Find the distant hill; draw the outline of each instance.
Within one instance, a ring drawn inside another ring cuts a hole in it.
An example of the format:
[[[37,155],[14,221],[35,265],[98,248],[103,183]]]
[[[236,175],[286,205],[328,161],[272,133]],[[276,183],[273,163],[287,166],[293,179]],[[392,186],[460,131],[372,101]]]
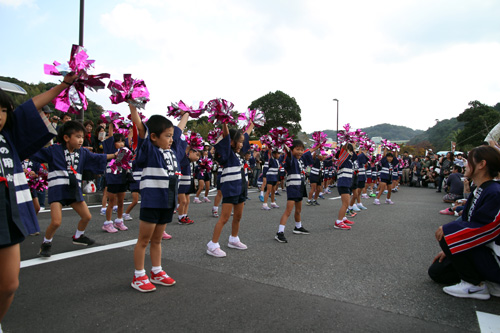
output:
[[[450,118],[452,119],[447,119],[437,122],[438,123],[424,132],[412,138],[408,143],[408,145],[415,145],[421,142],[426,141],[430,142],[436,150],[449,150],[451,141],[456,141],[456,136],[464,127],[464,122],[458,122],[457,118]]]
[[[410,128],[403,126],[393,125],[386,123],[360,129],[365,132],[366,132],[368,137],[372,138],[378,136],[392,141],[405,140],[409,140],[418,135],[419,135],[425,132],[421,130],[414,130]],[[336,130],[323,130],[329,137],[335,140],[336,136]]]

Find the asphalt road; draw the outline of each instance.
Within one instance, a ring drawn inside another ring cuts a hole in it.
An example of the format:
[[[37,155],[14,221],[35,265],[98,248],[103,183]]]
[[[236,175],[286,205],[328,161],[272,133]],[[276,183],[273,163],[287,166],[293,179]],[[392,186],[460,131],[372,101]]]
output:
[[[354,218],[355,224],[350,232],[333,229],[333,222],[340,205],[336,190],[316,207],[303,206],[302,222],[311,235],[292,235],[293,219],[289,219],[285,233],[289,242],[284,245],[274,240],[283,208],[263,212],[256,193],[251,193],[245,208],[239,236],[249,248],[243,251],[226,248],[231,224],[226,225],[220,241],[223,250],[227,252],[227,258],[214,258],[205,253],[216,219],[211,216],[211,204],[191,204],[189,216],[196,221],[193,225],[168,224],[166,229],[174,238],[163,243],[163,267],[178,283],[172,287],[160,287],[153,293],[141,294],[130,287],[133,271],[133,245],[60,260],[37,260],[35,265],[21,269],[20,286],[13,304],[2,324],[3,332],[117,332],[140,331],[204,332],[208,331],[255,332],[289,331],[350,332],[479,332],[476,311],[500,315],[500,298],[493,297],[487,301],[454,298],[443,293],[442,287],[428,278],[427,269],[439,249],[433,232],[451,218],[437,213],[447,205],[441,202],[441,195],[430,189],[404,187],[392,197],[395,205],[374,206],[372,198],[362,200],[368,209]],[[128,222],[129,231],[110,234],[100,231],[103,220],[97,207],[91,209],[93,217],[86,234],[97,240],[92,248],[137,239],[139,206],[132,213],[134,220]],[[78,218],[72,210],[63,211],[63,222],[54,239],[52,251],[56,254],[82,250],[71,242]],[[23,262],[35,258],[42,239],[41,235],[28,238],[21,246]],[[49,224],[50,213],[44,212],[39,215],[42,231]],[[285,195],[277,198],[278,205],[285,205]],[[146,270],[151,268],[147,259]]]

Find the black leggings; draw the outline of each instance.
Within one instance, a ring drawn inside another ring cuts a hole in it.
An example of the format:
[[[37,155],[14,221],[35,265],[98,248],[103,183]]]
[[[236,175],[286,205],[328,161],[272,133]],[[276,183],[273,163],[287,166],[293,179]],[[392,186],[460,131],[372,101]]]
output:
[[[484,280],[500,283],[500,267],[492,250],[485,246],[480,246],[452,255],[444,238],[439,242],[442,249],[446,256],[440,264],[437,260],[428,269],[429,276],[436,282],[446,284],[455,284],[462,280],[478,286]]]

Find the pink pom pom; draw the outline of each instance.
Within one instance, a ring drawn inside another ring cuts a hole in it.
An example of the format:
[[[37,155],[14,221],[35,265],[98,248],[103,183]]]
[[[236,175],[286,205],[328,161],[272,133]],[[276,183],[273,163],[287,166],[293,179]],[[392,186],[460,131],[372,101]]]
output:
[[[204,102],[200,101],[197,105],[191,106],[187,106],[182,100],[178,102],[180,103],[172,103],[171,106],[168,106],[167,116],[171,116],[179,120],[180,120],[182,112],[187,112],[191,118],[198,118],[206,111],[206,107],[204,107]]]
[[[81,46],[73,45],[71,51],[70,60],[65,64],[54,61],[53,65],[44,65],[44,73],[51,75],[64,76],[70,73],[79,73],[79,77],[74,81],[72,85],[65,89],[52,101],[56,109],[65,112],[78,114],[83,110],[87,109],[88,103],[84,91],[86,87],[92,90],[96,91],[105,87],[105,85],[102,79],[111,77],[106,73],[95,75],[89,75],[87,71],[93,67],[95,60],[89,60],[85,49]]]
[[[128,101],[132,104],[137,108],[144,108],[146,103],[150,100],[149,98],[150,94],[143,80],[137,80],[132,78],[130,74],[124,74],[124,82],[118,80],[109,82],[108,87],[112,94],[110,97],[111,102],[114,104],[118,104],[123,102]]]
[[[207,136],[207,140],[211,145],[215,145],[218,139],[222,133],[222,129],[218,128],[214,128],[213,130],[209,131]]]
[[[223,99],[219,98],[211,100],[207,104],[207,110],[209,113],[209,117],[208,121],[212,123],[223,123],[235,125],[236,121],[232,115],[231,111],[234,107],[234,104]]]

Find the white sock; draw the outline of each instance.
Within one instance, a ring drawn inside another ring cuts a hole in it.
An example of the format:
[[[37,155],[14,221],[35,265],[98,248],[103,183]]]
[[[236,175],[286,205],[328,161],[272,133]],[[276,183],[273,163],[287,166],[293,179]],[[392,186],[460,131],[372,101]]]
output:
[[[116,218],[114,222],[117,223],[121,223],[119,222],[123,223],[123,218],[117,218],[117,220]]]
[[[285,225],[281,225],[280,223],[278,232],[284,232],[285,228]]]
[[[295,227],[299,229],[302,227],[302,224],[300,220],[299,222],[295,222]]]
[[[260,195],[263,196],[264,194],[264,192],[262,191],[260,191]]]
[[[342,222],[348,219],[347,218],[347,217],[344,216]]]
[[[319,196],[322,196],[323,194],[323,192],[321,192],[320,191]]]
[[[75,234],[74,238],[76,239],[80,238],[80,236],[84,234],[85,231],[81,231],[77,229],[75,233]]]
[[[348,206],[348,209],[351,210],[353,209],[353,206]]]
[[[268,207],[268,204],[267,203],[263,203],[263,207]]]
[[[229,238],[229,242],[234,243],[239,242],[240,240],[238,236],[234,237],[230,235]]]
[[[336,220],[336,224],[339,224],[343,222],[343,220]]]
[[[142,276],[146,275],[146,273],[144,269],[140,270],[135,270],[135,272],[134,273],[136,278],[142,277]]]
[[[220,207],[217,206],[213,206],[212,210],[215,212],[218,212],[218,208]]]
[[[105,220],[104,225],[108,225],[113,223],[113,221],[106,221]]]
[[[180,220],[184,217],[188,215],[186,214],[181,214],[183,215],[179,215],[178,218]]]
[[[162,266],[153,266],[151,270],[153,274],[157,274],[162,271]]]
[[[51,243],[53,239],[54,238],[48,239],[44,237],[44,239],[43,243]]]
[[[113,206],[113,210],[117,210],[118,208],[118,206]]]
[[[199,197],[195,197],[194,200],[199,200]]]
[[[213,251],[214,250],[217,248],[220,248],[220,246],[218,242],[217,243],[213,243],[211,240],[207,245],[208,248]]]

